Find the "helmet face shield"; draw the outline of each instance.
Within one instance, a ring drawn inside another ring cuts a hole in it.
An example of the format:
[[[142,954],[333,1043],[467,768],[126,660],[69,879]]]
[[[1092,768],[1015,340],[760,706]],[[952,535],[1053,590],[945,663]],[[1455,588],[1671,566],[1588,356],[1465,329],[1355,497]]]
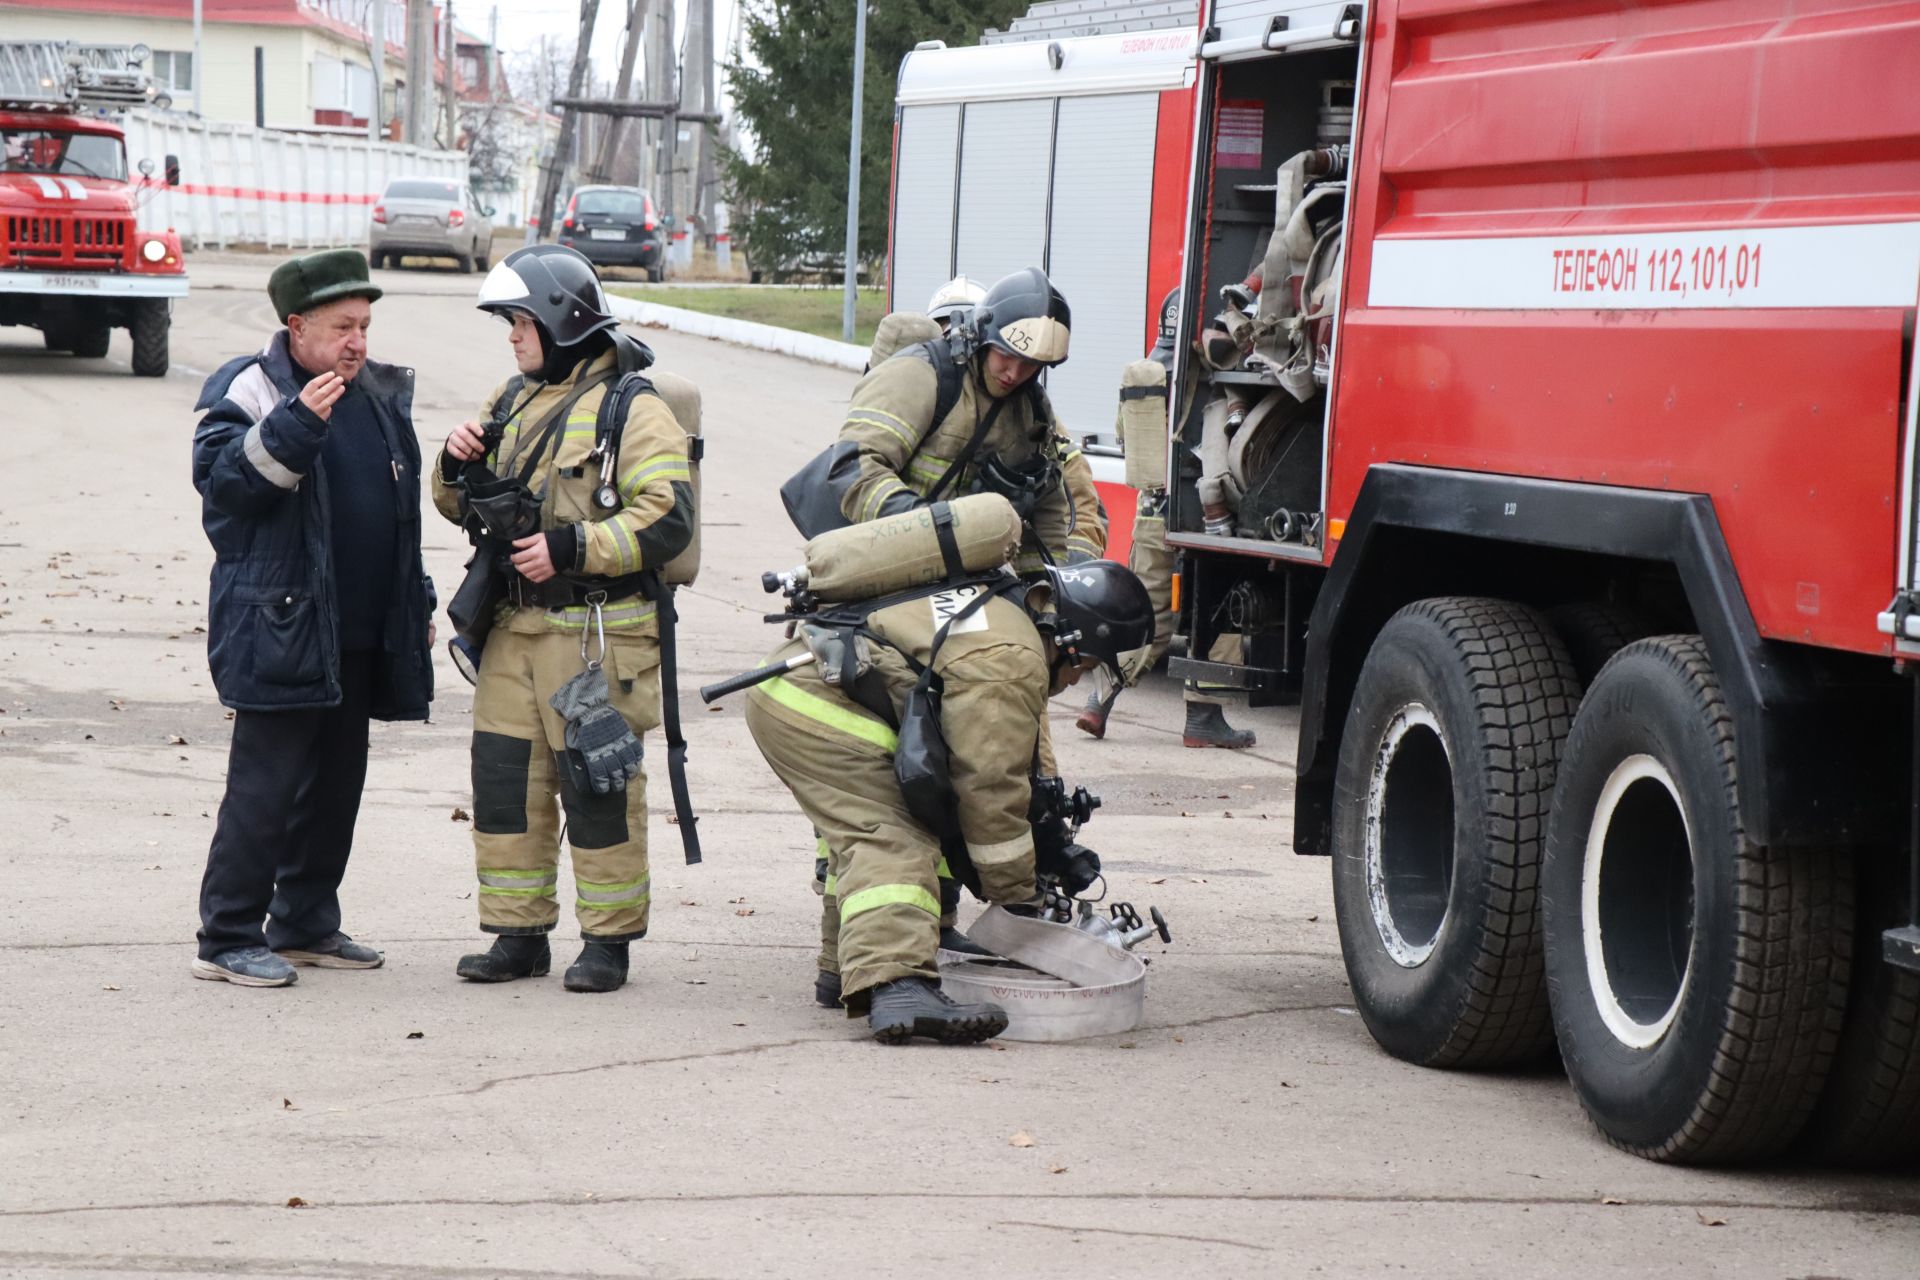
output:
[[[998,328],[988,339],[991,345],[1044,366],[1051,367],[1066,361],[1071,333],[1066,325],[1049,317],[1039,316],[1013,320]]]
[[[503,260],[492,268],[482,282],[479,292],[477,305],[482,309],[490,309],[508,304],[528,302],[532,294],[526,282],[509,262]]]

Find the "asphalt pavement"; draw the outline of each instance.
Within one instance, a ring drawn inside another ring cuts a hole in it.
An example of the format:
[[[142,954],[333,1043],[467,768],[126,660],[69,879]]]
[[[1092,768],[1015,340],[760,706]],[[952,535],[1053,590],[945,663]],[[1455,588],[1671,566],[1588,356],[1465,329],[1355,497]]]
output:
[[[0,328],[0,1256],[5,1276],[633,1277],[996,1274],[1015,1277],[1245,1275],[1911,1277],[1920,1251],[1920,1184],[1906,1177],[1844,1175],[1787,1165],[1746,1172],[1665,1168],[1618,1153],[1595,1135],[1559,1073],[1471,1074],[1416,1070],[1378,1051],[1355,1014],[1338,952],[1326,862],[1291,854],[1293,712],[1232,710],[1261,740],[1245,754],[1183,750],[1178,689],[1159,676],[1122,699],[1105,742],[1075,733],[1071,695],[1052,708],[1063,773],[1106,798],[1083,838],[1105,857],[1114,896],[1165,910],[1176,941],[1153,946],[1145,1027],[1074,1045],[884,1048],[810,999],[817,917],[808,826],[752,748],[737,699],[702,710],[693,687],[752,665],[775,644],[758,575],[798,559],[775,486],[832,437],[853,375],[677,334],[646,332],[662,363],[703,386],[708,434],[703,577],[682,595],[682,683],[706,863],[686,868],[655,766],[653,927],[624,990],[607,997],[565,994],[556,977],[489,988],[455,980],[456,957],[476,947],[467,791],[471,696],[442,655],[433,721],[374,728],[372,765],[344,895],[348,931],[388,953],[379,972],[305,971],[292,990],[247,990],[190,979],[198,883],[225,770],[229,725],[206,676],[203,629],[209,558],[188,469],[194,403],[206,372],[262,345],[276,326],[263,289],[273,257],[196,257],[166,379],[132,378],[124,332],[105,361],[49,356],[32,330]],[[372,354],[417,369],[416,424],[429,454],[511,368],[503,329],[470,306],[477,276],[380,271]],[[445,599],[460,577],[464,539],[429,514],[426,559]],[[576,950],[570,919],[555,937],[560,965]]]

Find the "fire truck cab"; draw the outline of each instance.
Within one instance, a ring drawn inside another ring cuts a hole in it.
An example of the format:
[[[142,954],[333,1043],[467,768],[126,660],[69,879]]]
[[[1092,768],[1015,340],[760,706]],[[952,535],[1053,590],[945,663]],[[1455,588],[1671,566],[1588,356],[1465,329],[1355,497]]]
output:
[[[144,46],[83,46],[57,41],[0,41],[0,257],[0,324],[39,328],[48,349],[96,359],[107,353],[112,328],[127,328],[133,343],[132,371],[139,376],[162,376],[167,369],[172,301],[188,293],[181,242],[176,232],[140,232],[135,222],[144,191],[155,182],[151,173],[130,176],[123,133],[112,117],[121,110],[158,101],[143,65],[147,56]],[[164,181],[177,186],[179,165],[168,156]]]
[[[1876,1163],[1920,1157],[1920,781],[1916,777],[1915,323],[1920,274],[1920,4],[1841,1],[1560,6],[1508,0],[1376,0],[1370,4],[1204,0],[1167,481],[1188,654],[1238,634],[1244,668],[1176,658],[1171,669],[1301,707],[1294,849],[1330,857],[1343,956],[1365,1026],[1394,1055],[1429,1067],[1497,1069],[1559,1053],[1586,1111],[1611,1142],[1652,1159],[1745,1161],[1796,1147],[1839,1162]]]

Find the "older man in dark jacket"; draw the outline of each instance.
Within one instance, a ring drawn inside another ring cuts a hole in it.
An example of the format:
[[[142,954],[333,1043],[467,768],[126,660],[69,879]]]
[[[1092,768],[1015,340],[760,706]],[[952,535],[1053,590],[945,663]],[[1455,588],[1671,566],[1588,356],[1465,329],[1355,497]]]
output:
[[[344,248],[292,260],[274,270],[268,293],[284,325],[260,353],[231,361],[208,379],[197,407],[205,412],[192,442],[194,482],[203,498],[203,524],[215,552],[209,607],[209,661],[219,698],[235,711],[227,784],[203,879],[195,976],[250,986],[289,986],[299,966],[378,968],[384,955],[342,933],[338,892],[350,851],[367,766],[369,719],[425,720],[432,695],[430,651],[434,596],[420,553],[420,453],[411,420],[413,371],[367,360],[367,332],[378,290],[359,251]]]

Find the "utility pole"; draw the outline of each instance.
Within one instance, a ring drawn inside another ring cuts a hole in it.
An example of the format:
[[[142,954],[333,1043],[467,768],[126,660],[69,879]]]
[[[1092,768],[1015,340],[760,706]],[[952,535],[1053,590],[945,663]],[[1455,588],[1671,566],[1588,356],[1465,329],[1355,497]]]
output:
[[[570,153],[578,115],[572,106],[563,107],[559,137],[544,169],[536,213],[538,221],[538,237],[542,240],[550,239],[552,214],[562,174]],[[577,42],[569,80],[568,98],[579,99],[586,83],[592,34],[597,17],[598,0],[581,0],[581,17]],[[540,105],[544,111],[548,104],[544,101]]]
[[[368,136],[370,141],[377,142],[381,139],[382,111],[383,98],[382,89],[385,61],[385,0],[371,0],[371,38],[369,47],[373,76],[373,99],[368,118]],[[200,8],[201,0],[195,0],[196,14]]]
[[[446,0],[442,8],[442,19],[444,27],[444,94],[445,150],[458,150],[458,102],[456,90],[456,57],[454,20],[451,0]]]
[[[414,147],[425,147],[428,141],[427,119],[430,108],[430,92],[432,57],[431,15],[428,0],[407,0],[407,17],[406,72],[407,76],[405,135],[407,144]]]
[[[627,19],[626,38],[616,83],[612,97],[623,101],[631,96],[633,75],[646,19],[645,0],[630,0]],[[593,181],[606,182],[611,180],[625,126],[625,118],[616,116],[608,121],[602,145],[596,159],[587,176]]]
[[[857,290],[857,260],[859,237],[860,181],[867,0],[855,0],[857,11],[855,34],[854,68],[850,140],[846,230],[844,260],[843,341],[854,342]]]
[[[202,85],[205,73],[202,49],[203,0],[193,0],[192,15],[192,33],[193,45],[191,71],[192,76],[193,112],[197,118],[202,116]]]
[[[676,82],[675,49],[673,30],[673,0],[651,0],[650,33],[647,43],[647,96],[657,101],[679,101],[679,90]],[[672,148],[679,121],[670,115],[661,119],[651,130],[652,174],[649,185],[656,199],[669,210],[674,209]]]
[[[688,0],[690,25],[687,58],[693,65],[694,111],[711,116],[717,108],[714,87],[714,61],[713,0]],[[692,133],[694,154],[688,167],[692,186],[689,212],[697,216],[702,234],[711,234],[714,184],[713,131],[703,124]]]

